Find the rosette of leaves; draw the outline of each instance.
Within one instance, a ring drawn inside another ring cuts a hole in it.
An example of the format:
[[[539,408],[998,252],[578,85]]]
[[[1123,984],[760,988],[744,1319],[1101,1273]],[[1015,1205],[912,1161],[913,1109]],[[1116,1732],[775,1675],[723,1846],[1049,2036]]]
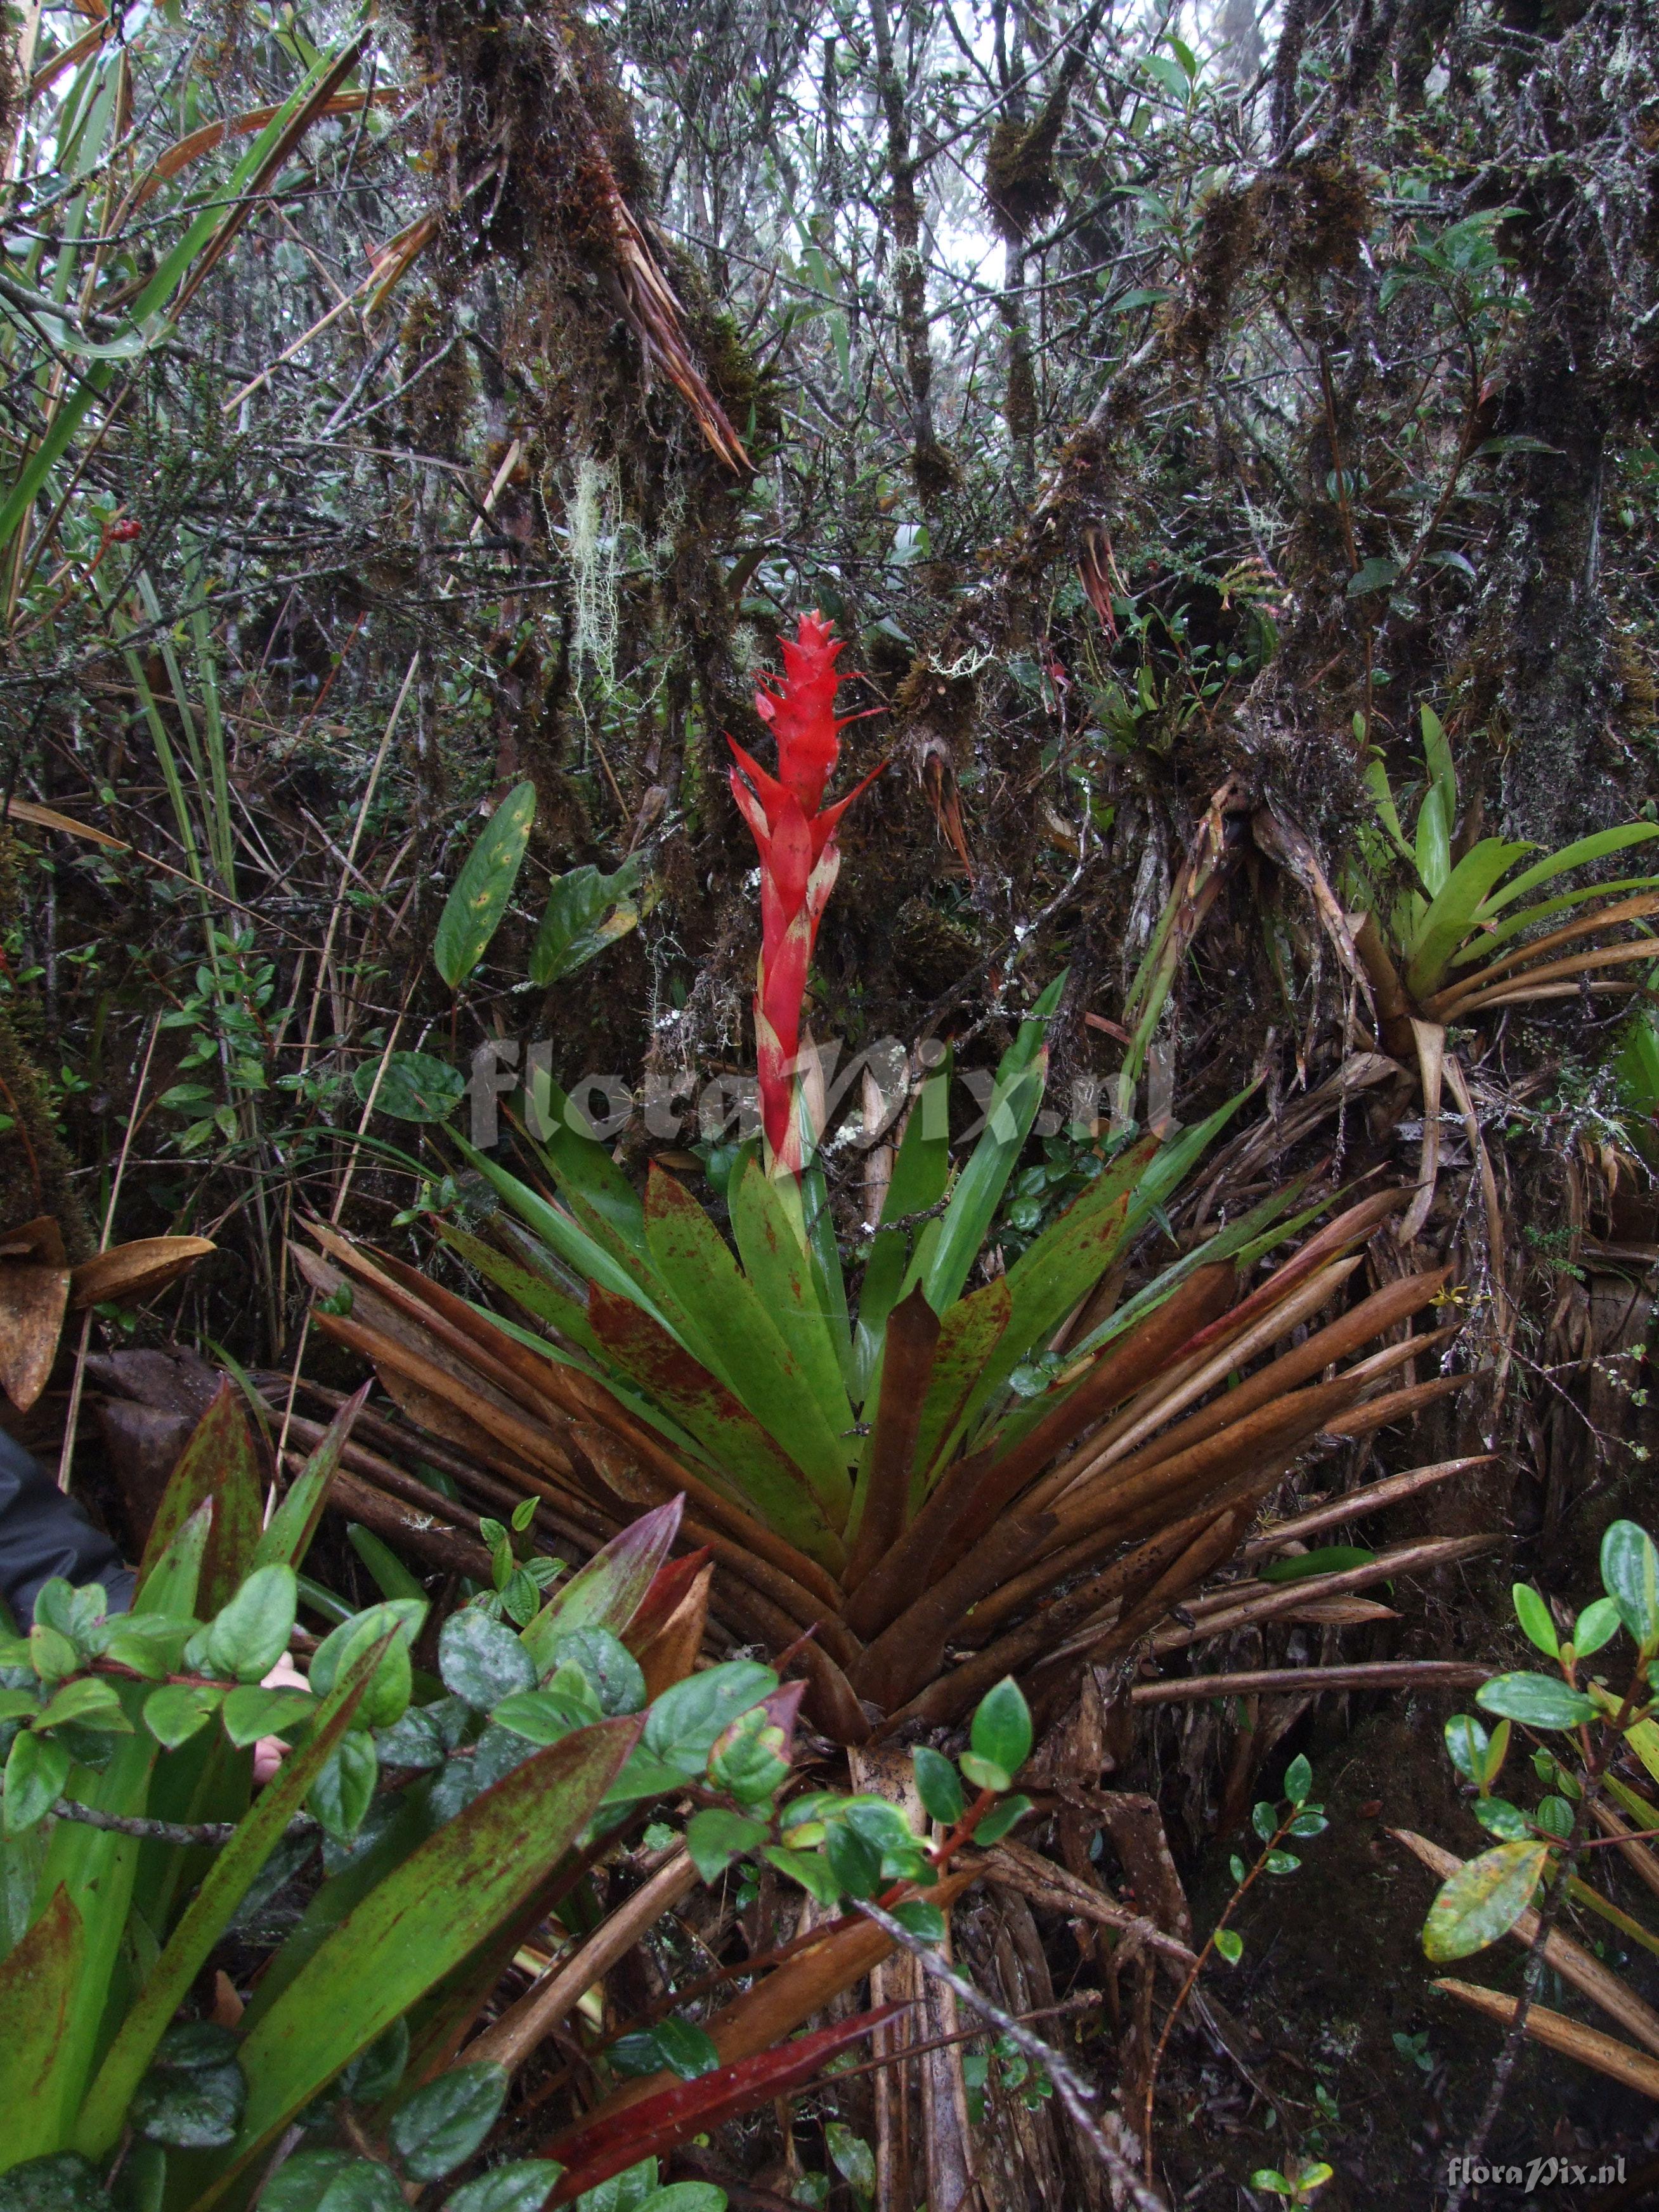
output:
[[[1444,1728],[1448,1754],[1469,1793],[1469,1813],[1493,1843],[1467,1860],[1406,1829],[1395,1834],[1442,1882],[1422,1933],[1425,1954],[1437,1965],[1460,1960],[1510,1936],[1532,1952],[1541,1909],[1565,1906],[1607,1923],[1620,1941],[1659,1954],[1659,1938],[1611,1898],[1603,1869],[1608,1847],[1650,1888],[1659,1889],[1659,1858],[1650,1840],[1659,1824],[1659,1552],[1640,1525],[1621,1519],[1605,1532],[1599,1559],[1604,1594],[1571,1618],[1527,1583],[1513,1587],[1518,1626],[1549,1664],[1548,1671],[1513,1670],[1493,1677],[1477,1692],[1475,1702],[1494,1726],[1471,1714],[1453,1715]],[[1534,2002],[1526,2012],[1525,2031],[1547,2045],[1659,2100],[1659,2016],[1626,1978],[1557,1924],[1543,1936],[1541,1963],[1621,2031],[1617,2035]],[[1511,1995],[1448,1978],[1434,1985],[1502,2025],[1513,2022],[1517,2005]],[[1649,1785],[1639,1788],[1620,1770],[1645,1771]],[[1506,1766],[1516,1778],[1506,1795],[1498,1790]]]
[[[850,1282],[833,1231],[821,1168],[770,1176],[750,1147],[726,1183],[731,1241],[676,1177],[654,1166],[640,1194],[546,1079],[530,1103],[544,1140],[524,1139],[540,1188],[460,1144],[501,1201],[486,1238],[440,1219],[439,1234],[516,1312],[499,1315],[319,1224],[296,1261],[319,1295],[317,1327],[368,1358],[404,1410],[557,1510],[617,1526],[630,1509],[683,1497],[685,1540],[714,1553],[717,1615],[740,1640],[800,1651],[814,1720],[843,1743],[906,1722],[953,1723],[1006,1674],[1042,1698],[1075,1680],[1077,1658],[1124,1647],[1231,1556],[1262,1500],[1316,1437],[1396,1419],[1457,1379],[1391,1389],[1399,1365],[1448,1340],[1438,1330],[1358,1357],[1429,1304],[1443,1277],[1424,1272],[1342,1310],[1360,1249],[1404,1198],[1383,1193],[1314,1232],[1293,1188],[1270,1197],[1121,1300],[1121,1267],[1232,1109],[1165,1142],[1146,1136],[1119,1147],[1006,1271],[973,1279],[1038,1112],[1059,980],[1036,1002],[997,1070],[984,1127],[965,1159],[951,1160],[943,1069],[913,1101],[879,1223]],[[1262,1280],[1255,1271],[1270,1250],[1302,1240]],[[947,1669],[947,1646],[975,1655]]]
[[[1353,890],[1370,910],[1354,940],[1370,981],[1386,1048],[1408,1061],[1414,1056],[1413,1019],[1443,1028],[1491,1011],[1637,988],[1633,978],[1616,972],[1654,957],[1653,940],[1642,926],[1659,908],[1659,877],[1650,874],[1550,890],[1559,878],[1659,836],[1659,823],[1636,822],[1601,831],[1528,862],[1536,848],[1526,842],[1474,836],[1461,815],[1458,783],[1452,750],[1438,717],[1426,705],[1420,709],[1423,775],[1410,838],[1382,760],[1374,757],[1365,772],[1378,827],[1360,834]],[[1404,892],[1393,896],[1392,884],[1404,874]],[[1600,942],[1618,932],[1635,932],[1615,941]]]

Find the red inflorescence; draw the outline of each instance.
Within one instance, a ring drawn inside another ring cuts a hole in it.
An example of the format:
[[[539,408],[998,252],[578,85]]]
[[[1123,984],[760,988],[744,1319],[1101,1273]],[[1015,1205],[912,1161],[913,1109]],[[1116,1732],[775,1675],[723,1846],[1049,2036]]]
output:
[[[757,690],[756,710],[770,726],[778,744],[778,775],[772,777],[733,739],[727,738],[738,765],[730,774],[732,793],[756,840],[762,863],[762,944],[754,1004],[762,1121],[769,1157],[775,1165],[798,1174],[801,1158],[796,1088],[801,1006],[817,927],[840,867],[836,833],[842,814],[880,769],[864,779],[847,798],[824,809],[823,789],[838,758],[838,732],[853,716],[836,716],[834,698],[840,680],[834,664],[845,642],[834,638],[832,626],[816,612],[800,617],[796,639],[781,638],[785,669],[781,684]]]

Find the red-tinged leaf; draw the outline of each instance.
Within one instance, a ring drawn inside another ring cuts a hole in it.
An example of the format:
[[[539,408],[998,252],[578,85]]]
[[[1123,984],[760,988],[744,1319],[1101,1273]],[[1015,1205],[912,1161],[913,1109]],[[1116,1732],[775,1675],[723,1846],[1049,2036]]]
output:
[[[0,2143],[0,2170],[58,2148],[60,2068],[67,2054],[73,1993],[82,1975],[84,1948],[82,1919],[65,1886],[57,1887],[46,1909],[0,1965],[0,2112],[5,2115],[4,2142]]]
[[[249,2010],[240,2056],[251,2089],[240,2133],[198,2204],[215,2201],[334,2075],[514,1916],[586,1827],[638,1739],[641,1723],[632,1717],[579,1730],[516,1767],[425,1840],[364,1896],[267,2003],[263,1985]]]
[[[139,1571],[140,1586],[194,1511],[209,1498],[215,1503],[197,1596],[198,1615],[208,1619],[228,1601],[252,1567],[261,1534],[262,1510],[258,1462],[242,1404],[227,1379],[193,1431],[169,1480],[148,1539]]]
[[[627,1626],[624,1639],[632,1650],[652,1638],[665,1626],[694,1586],[702,1567],[712,1555],[708,1547],[702,1547],[678,1559],[667,1560],[659,1567]]]
[[[740,1492],[744,1502],[769,1527],[834,1574],[843,1562],[844,1548],[826,1519],[804,1474],[732,1393],[640,1307],[594,1283],[589,1293],[588,1318],[608,1359],[696,1439]]]
[[[692,2138],[805,2085],[833,2057],[906,2008],[893,2002],[672,2087],[633,2104],[608,2121],[567,2131],[545,2145],[541,2154],[557,2160],[568,2168],[548,2203],[550,2208],[568,2203],[649,2155],[662,2155]]]
[[[626,1527],[554,1594],[524,1631],[522,1640],[539,1673],[545,1673],[551,1656],[547,1648],[555,1637],[580,1627],[603,1627],[620,1638],[653,1586],[677,1536],[684,1509],[684,1496],[678,1496]]]
[[[340,1465],[342,1453],[354,1425],[374,1385],[367,1382],[339,1409],[329,1428],[296,1478],[258,1542],[255,1565],[284,1564],[297,1568],[302,1564],[323,1512],[329,1488]]]

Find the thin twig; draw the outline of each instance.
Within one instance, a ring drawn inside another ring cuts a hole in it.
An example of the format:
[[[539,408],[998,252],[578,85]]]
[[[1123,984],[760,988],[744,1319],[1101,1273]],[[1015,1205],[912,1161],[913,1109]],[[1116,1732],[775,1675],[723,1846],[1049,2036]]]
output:
[[[235,1822],[172,1823],[143,1816],[114,1814],[60,1796],[52,1806],[53,1814],[104,1831],[181,1845],[220,1847],[228,1843],[240,1825]],[[319,1821],[303,1814],[289,1822],[283,1832],[285,1838],[321,1832]]]

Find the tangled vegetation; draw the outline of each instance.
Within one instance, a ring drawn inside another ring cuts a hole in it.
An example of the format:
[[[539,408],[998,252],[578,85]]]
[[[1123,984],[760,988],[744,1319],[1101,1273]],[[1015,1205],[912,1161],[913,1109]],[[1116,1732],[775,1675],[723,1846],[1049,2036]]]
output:
[[[131,1608],[112,1587],[46,1586],[0,1628],[0,2212],[1486,2202],[1474,2177],[1547,2154],[1637,2194],[1654,2175],[1656,1936],[1648,1336],[1659,1292],[1659,38],[1645,0],[179,0],[0,9],[0,1389],[6,1430],[137,1568]],[[1430,1960],[1492,1954],[1498,1986],[1433,1981]]]

